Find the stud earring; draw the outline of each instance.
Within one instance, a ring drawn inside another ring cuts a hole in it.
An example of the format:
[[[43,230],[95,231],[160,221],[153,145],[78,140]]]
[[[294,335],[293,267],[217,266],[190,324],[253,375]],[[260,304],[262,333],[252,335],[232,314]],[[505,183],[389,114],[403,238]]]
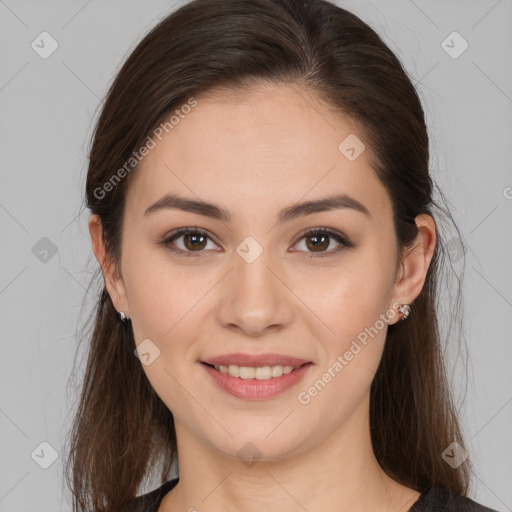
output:
[[[401,304],[398,309],[401,314],[403,315],[401,319],[402,321],[407,319],[410,313],[410,306],[407,304]]]
[[[122,322],[126,322],[128,319],[128,318],[125,314],[124,312],[120,312],[120,317]]]

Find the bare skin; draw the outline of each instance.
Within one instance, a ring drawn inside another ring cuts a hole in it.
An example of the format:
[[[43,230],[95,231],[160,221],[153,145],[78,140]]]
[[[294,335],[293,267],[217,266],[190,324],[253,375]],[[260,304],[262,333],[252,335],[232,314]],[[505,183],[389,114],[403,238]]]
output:
[[[351,162],[337,147],[351,133],[363,140],[350,121],[328,110],[312,93],[290,86],[255,87],[250,95],[232,92],[198,99],[198,105],[152,149],[135,172],[128,192],[123,234],[121,269],[106,264],[101,225],[92,215],[89,224],[94,253],[102,266],[108,291],[116,308],[130,317],[137,345],[148,338],[161,352],[151,365],[142,367],[157,394],[173,413],[178,441],[180,483],[163,498],[158,512],[195,510],[261,512],[292,510],[313,512],[326,510],[406,512],[419,497],[419,492],[395,481],[379,466],[372,449],[369,428],[369,389],[383,351],[388,324],[378,331],[316,395],[307,391],[348,350],[358,335],[398,304],[411,304],[422,289],[435,245],[436,233],[433,218],[423,214],[415,220],[420,230],[415,245],[399,265],[390,198],[371,166],[371,147]],[[303,358],[312,363],[302,381],[285,391],[265,400],[250,400],[232,396],[216,385],[200,361],[233,351],[251,354],[276,353]],[[367,207],[368,215],[351,207],[323,211],[277,223],[278,212],[292,204],[344,193]],[[145,210],[167,193],[213,203],[231,212],[231,223],[195,213],[166,208],[144,216]],[[326,227],[337,231],[355,245],[347,248],[330,236],[315,250],[314,235],[303,236],[308,229]],[[241,257],[236,248],[250,235],[263,251],[251,264]],[[203,243],[184,234],[166,246],[161,242],[179,228],[197,229],[208,235]],[[256,447],[254,464],[245,464],[238,452],[248,446]],[[401,320],[401,313],[387,316],[389,325]],[[169,245],[193,256],[170,252]],[[300,392],[310,397],[307,403],[298,399]]]

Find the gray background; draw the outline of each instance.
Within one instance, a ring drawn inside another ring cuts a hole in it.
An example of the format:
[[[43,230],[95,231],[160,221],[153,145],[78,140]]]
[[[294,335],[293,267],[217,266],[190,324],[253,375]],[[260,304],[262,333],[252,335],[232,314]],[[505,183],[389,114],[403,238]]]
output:
[[[178,4],[170,1],[46,1],[0,0],[0,142],[0,217],[2,248],[0,255],[1,374],[0,403],[0,512],[71,510],[68,498],[62,489],[64,445],[74,401],[74,389],[66,389],[77,349],[76,333],[94,301],[94,290],[86,289],[95,266],[87,227],[88,211],[81,207],[89,141],[99,104],[119,65],[149,28]],[[395,0],[384,2],[355,1],[340,3],[374,27],[403,61],[420,92],[430,129],[433,175],[451,203],[453,213],[469,247],[465,285],[465,299],[469,381],[454,351],[449,365],[455,393],[465,425],[466,443],[477,472],[471,497],[500,511],[512,510],[512,370],[512,267],[512,153],[512,0],[448,1]],[[59,43],[56,51],[44,60],[30,45],[45,30]],[[457,59],[447,53],[461,50],[462,41],[452,37],[441,43],[456,30],[470,46]],[[54,447],[56,459],[50,466],[52,451],[43,441]],[[454,245],[455,265],[458,248]]]

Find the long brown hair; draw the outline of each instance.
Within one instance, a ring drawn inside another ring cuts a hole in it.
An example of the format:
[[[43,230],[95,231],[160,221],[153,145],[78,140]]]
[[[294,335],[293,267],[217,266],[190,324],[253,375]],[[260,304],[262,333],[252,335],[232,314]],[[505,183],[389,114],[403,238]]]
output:
[[[121,235],[127,188],[137,167],[132,157],[153,136],[155,129],[182,105],[215,88],[239,89],[259,83],[296,85],[317,95],[340,114],[346,115],[359,126],[374,158],[373,168],[388,192],[392,202],[397,244],[401,250],[410,247],[418,232],[414,217],[423,213],[452,219],[448,211],[434,200],[435,186],[429,172],[429,140],[420,98],[401,63],[376,32],[355,15],[325,0],[193,0],[161,20],[141,41],[127,59],[109,89],[93,134],[87,176],[85,206],[100,217],[109,261],[120,269]],[[134,353],[135,343],[130,324],[121,323],[103,281],[97,304],[88,322],[93,331],[84,335],[90,345],[81,393],[70,436],[69,456],[66,462],[66,480],[72,492],[74,510],[115,511],[137,495],[142,483],[160,466],[160,481],[165,481],[176,453],[176,439],[172,414],[155,393]],[[467,495],[471,475],[469,459],[455,469],[446,463],[441,454],[453,442],[464,443],[445,368],[443,338],[438,320],[438,281],[447,261],[446,245],[440,228],[436,248],[422,291],[413,304],[409,320],[389,326],[382,359],[371,386],[370,424],[373,447],[379,464],[391,476],[406,486],[421,490],[437,485],[454,494]],[[457,301],[442,304],[452,318],[459,318],[460,288]]]

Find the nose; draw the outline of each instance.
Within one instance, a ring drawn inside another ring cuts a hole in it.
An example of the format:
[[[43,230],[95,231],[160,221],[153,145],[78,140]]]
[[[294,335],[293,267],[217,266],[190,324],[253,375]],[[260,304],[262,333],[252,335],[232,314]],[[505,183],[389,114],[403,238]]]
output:
[[[237,331],[252,337],[262,336],[270,332],[278,331],[290,324],[293,316],[293,307],[291,294],[286,285],[286,277],[280,266],[271,261],[270,255],[264,250],[254,261],[250,262],[236,254],[233,268],[226,278],[221,294],[220,303],[217,310],[218,320],[224,328]]]

